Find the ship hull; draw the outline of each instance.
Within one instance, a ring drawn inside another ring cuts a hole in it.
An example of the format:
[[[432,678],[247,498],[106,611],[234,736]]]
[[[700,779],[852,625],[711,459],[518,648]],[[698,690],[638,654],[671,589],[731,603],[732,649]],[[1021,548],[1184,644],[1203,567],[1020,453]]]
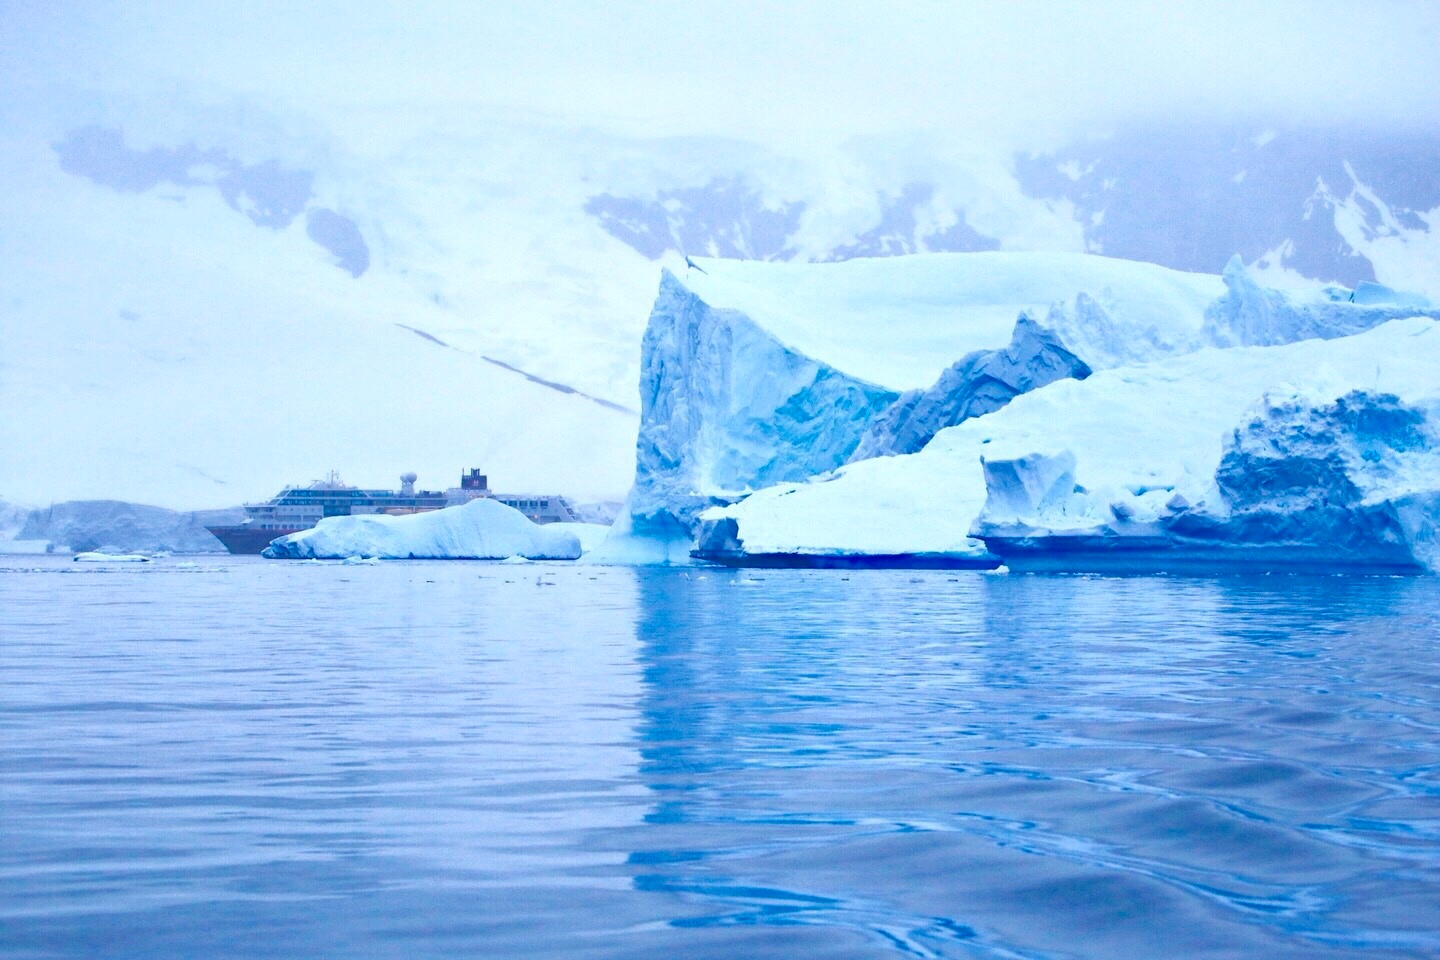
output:
[[[243,524],[231,526],[207,526],[206,529],[219,540],[231,554],[258,555],[275,538],[296,532],[304,528],[286,529],[262,529]]]

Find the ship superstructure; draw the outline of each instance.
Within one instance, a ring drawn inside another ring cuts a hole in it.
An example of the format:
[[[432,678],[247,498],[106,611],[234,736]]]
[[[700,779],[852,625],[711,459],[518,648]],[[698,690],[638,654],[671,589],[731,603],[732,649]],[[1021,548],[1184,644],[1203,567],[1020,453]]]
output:
[[[233,554],[257,554],[275,538],[311,528],[327,517],[372,514],[404,515],[440,509],[483,497],[495,499],[524,513],[532,522],[543,523],[577,520],[567,500],[559,494],[523,494],[495,493],[488,488],[488,476],[473,468],[463,472],[459,486],[440,491],[416,490],[416,473],[403,473],[399,490],[367,489],[345,485],[334,471],[309,485],[287,487],[268,502],[243,505],[248,518],[239,525],[206,527]]]

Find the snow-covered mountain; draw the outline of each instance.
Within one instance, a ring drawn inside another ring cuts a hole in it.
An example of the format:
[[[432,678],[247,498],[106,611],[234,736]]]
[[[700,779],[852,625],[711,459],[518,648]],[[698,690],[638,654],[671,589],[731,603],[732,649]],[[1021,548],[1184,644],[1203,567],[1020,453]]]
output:
[[[1244,183],[1298,182],[1310,150],[1323,159],[1300,194],[1277,188],[1253,194],[1256,210],[1237,218],[1233,202],[1174,223],[1123,212],[1173,209],[1194,183],[1121,174],[1095,181],[1105,167],[1088,154],[1016,152],[920,137],[859,140],[800,153],[720,137],[647,139],[534,116],[447,106],[350,108],[321,116],[210,89],[140,99],[115,92],[48,88],[31,97],[0,100],[0,284],[0,408],[0,448],[24,452],[0,461],[0,490],[28,502],[109,497],[190,509],[270,496],[280,485],[339,469],[349,481],[381,486],[408,468],[438,487],[464,466],[482,466],[505,488],[556,491],[587,499],[619,499],[631,482],[643,332],[662,266],[682,273],[686,255],[816,262],[937,250],[1070,251],[1097,249],[1215,273],[1235,251],[1327,280],[1358,276],[1297,254],[1317,236],[1382,279],[1434,292],[1431,140],[1384,152],[1373,140],[1295,140],[1282,129],[1246,158]],[[1231,232],[1182,258],[1170,240],[1194,234],[1194,217],[1222,215]],[[1099,143],[1116,169],[1146,168],[1145,141],[1116,136]],[[1270,158],[1284,155],[1286,177],[1259,173]],[[927,379],[898,386],[922,388],[961,353],[949,353]],[[998,323],[995,348],[1008,341],[1013,312]],[[1277,217],[1311,231],[1268,229]],[[1220,177],[1220,160],[1199,165]]]
[[[1048,151],[1018,154],[1014,169],[1027,194],[1070,204],[1085,233],[1087,250],[1112,256],[1153,261],[1180,269],[1214,271],[1234,253],[1246,261],[1352,287],[1367,279],[1440,297],[1440,136],[1342,125],[1327,127],[1195,122],[1135,125]]]

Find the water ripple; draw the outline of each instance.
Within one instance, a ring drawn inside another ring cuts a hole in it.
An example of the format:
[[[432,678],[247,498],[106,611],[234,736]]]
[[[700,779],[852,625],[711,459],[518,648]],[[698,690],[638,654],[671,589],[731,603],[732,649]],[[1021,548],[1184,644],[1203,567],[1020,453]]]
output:
[[[393,564],[358,569],[227,560],[76,569],[58,560],[0,557],[0,954],[37,957],[482,956],[645,957],[1419,957],[1440,952],[1440,584],[1431,579],[1002,577],[878,572],[696,573],[540,565],[522,577],[497,564]]]

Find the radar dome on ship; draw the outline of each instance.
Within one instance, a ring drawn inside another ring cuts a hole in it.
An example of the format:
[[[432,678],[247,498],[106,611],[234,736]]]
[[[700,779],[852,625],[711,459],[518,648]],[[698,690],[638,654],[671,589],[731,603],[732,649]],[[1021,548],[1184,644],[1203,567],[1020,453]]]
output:
[[[419,476],[413,471],[408,471],[399,476],[402,483],[412,484],[416,482]]]

